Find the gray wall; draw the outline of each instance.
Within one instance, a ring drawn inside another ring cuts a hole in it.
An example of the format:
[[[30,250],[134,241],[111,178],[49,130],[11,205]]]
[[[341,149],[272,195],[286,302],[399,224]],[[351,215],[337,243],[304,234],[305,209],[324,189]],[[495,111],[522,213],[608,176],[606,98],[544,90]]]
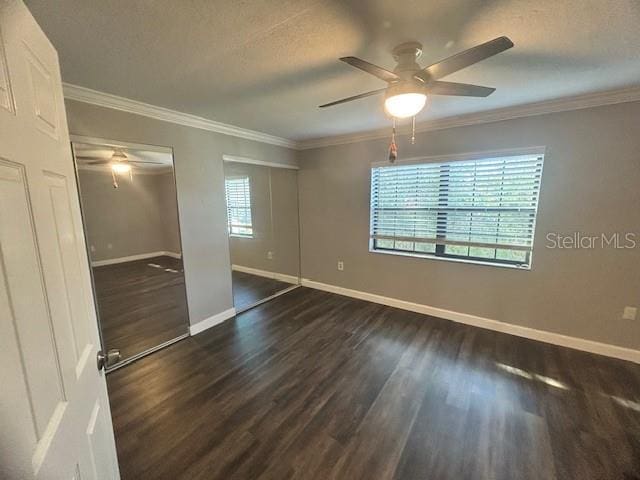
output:
[[[156,175],[135,174],[132,182],[127,175],[119,178],[119,189],[112,188],[112,177],[110,171],[79,170],[79,177],[83,211],[92,261],[99,261],[161,251],[180,253],[180,242],[177,215],[176,195],[172,173]]]
[[[546,248],[548,232],[593,234],[640,231],[640,103],[630,103],[417,134],[417,145],[411,146],[404,136],[399,145],[400,157],[429,156],[536,146],[547,146],[539,207],[532,267],[530,271],[372,253],[368,252],[370,163],[385,160],[389,139],[376,140],[301,151],[299,177],[302,250],[302,276],[308,279],[548,331],[634,348],[640,347],[640,321],[621,320],[624,305],[640,305],[640,245],[634,250],[563,250]],[[345,272],[336,271],[336,261],[345,261]]]
[[[222,154],[228,154],[244,156],[272,162],[296,164],[295,152],[289,149],[166,122],[120,111],[67,100],[66,105],[70,134],[118,140],[128,142],[173,147],[186,284],[190,318],[192,324],[233,307],[228,237],[227,239]]]
[[[289,275],[300,276],[300,248],[299,225],[298,192],[298,174],[296,170],[277,168],[270,168],[272,192],[273,229],[274,235],[273,239],[275,255],[274,259],[275,271]]]
[[[299,276],[299,231],[297,170],[232,162],[225,162],[225,176],[249,176],[251,191],[253,238],[230,237],[231,251],[231,260],[233,264],[262,270],[290,275]],[[268,252],[272,252],[274,258],[268,259]]]
[[[180,237],[175,180],[173,173],[168,173],[161,175],[155,176],[156,181],[155,185],[158,190],[157,199],[158,197],[158,207],[162,221],[161,223],[163,231],[165,250],[171,252],[181,252]]]

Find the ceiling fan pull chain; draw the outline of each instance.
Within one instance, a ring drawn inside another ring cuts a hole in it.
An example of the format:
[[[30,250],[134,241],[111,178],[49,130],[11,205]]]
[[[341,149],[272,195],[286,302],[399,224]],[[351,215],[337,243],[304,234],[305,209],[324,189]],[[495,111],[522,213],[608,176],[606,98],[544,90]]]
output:
[[[111,170],[113,182],[113,188],[117,189],[118,187],[117,178],[116,180],[115,172],[112,170]]]
[[[415,130],[416,120],[414,115],[412,118],[412,129],[411,144],[414,145],[415,145]]]
[[[389,149],[389,162],[394,163],[397,159],[398,154],[397,147],[395,140],[396,132],[396,119],[397,118],[393,117],[393,121],[392,134],[391,141]]]

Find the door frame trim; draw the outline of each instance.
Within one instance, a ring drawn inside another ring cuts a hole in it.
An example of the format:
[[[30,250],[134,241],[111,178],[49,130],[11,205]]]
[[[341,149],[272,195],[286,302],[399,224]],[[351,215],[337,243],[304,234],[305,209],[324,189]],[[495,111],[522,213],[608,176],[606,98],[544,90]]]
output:
[[[190,335],[187,331],[186,333],[155,346],[125,359],[105,369],[105,373],[109,374],[114,371],[138,360],[150,354],[167,347],[184,339],[189,337]]]
[[[299,283],[290,286],[270,296],[264,298],[254,303],[236,310],[236,315],[238,315],[256,307],[272,300],[289,292],[301,287],[303,284]]]
[[[153,145],[122,141],[97,137],[69,134],[71,154],[73,164],[81,218],[91,282],[91,291],[93,297],[101,349],[106,352],[108,348],[103,337],[98,301],[96,293],[91,255],[87,233],[79,174],[79,168],[73,143],[83,143],[135,149],[142,149],[162,153],[170,154],[172,158],[172,171],[176,196],[176,209],[178,224],[178,230],[180,246],[180,254],[183,259],[183,271],[185,295],[187,299],[187,321],[185,327],[185,333],[129,357],[109,367],[105,367],[105,372],[108,373],[131,363],[145,356],[179,341],[189,336],[190,316],[186,280],[186,272],[184,272],[184,251],[182,239],[182,231],[180,221],[180,211],[177,191],[176,170],[176,161],[173,148],[168,146]]]
[[[173,156],[174,152],[172,147],[160,145],[153,145],[137,143],[96,137],[71,134],[69,135],[71,143],[81,143],[99,145],[103,145],[111,147],[119,147],[132,149],[145,150],[161,153],[170,154]],[[175,170],[175,158],[173,158],[173,165]],[[75,155],[74,157],[74,164],[75,162]]]

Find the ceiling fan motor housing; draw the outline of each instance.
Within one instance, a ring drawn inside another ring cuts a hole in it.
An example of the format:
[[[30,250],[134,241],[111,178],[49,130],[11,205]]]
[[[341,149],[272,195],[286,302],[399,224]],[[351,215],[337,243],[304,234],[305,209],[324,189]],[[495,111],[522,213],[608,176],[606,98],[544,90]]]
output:
[[[421,67],[418,65],[417,60],[422,54],[422,45],[418,42],[406,42],[397,46],[392,50],[392,54],[397,63],[394,73],[406,80],[411,80],[416,72],[421,70]]]

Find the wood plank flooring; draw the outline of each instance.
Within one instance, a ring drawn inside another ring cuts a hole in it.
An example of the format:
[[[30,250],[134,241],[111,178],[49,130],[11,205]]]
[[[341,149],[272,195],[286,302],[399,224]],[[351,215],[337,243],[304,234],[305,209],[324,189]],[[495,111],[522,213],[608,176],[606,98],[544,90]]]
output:
[[[232,273],[232,282],[234,303],[235,309],[240,310],[249,307],[257,302],[273,295],[284,289],[291,287],[291,284],[281,281],[234,270]]]
[[[160,256],[147,259],[93,268],[93,273],[102,333],[107,347],[120,349],[122,360],[177,337],[187,332],[189,323],[182,260],[166,256]]]
[[[438,479],[636,480],[640,478],[640,366],[301,287],[244,314],[114,372],[107,376],[122,479],[345,479]]]

